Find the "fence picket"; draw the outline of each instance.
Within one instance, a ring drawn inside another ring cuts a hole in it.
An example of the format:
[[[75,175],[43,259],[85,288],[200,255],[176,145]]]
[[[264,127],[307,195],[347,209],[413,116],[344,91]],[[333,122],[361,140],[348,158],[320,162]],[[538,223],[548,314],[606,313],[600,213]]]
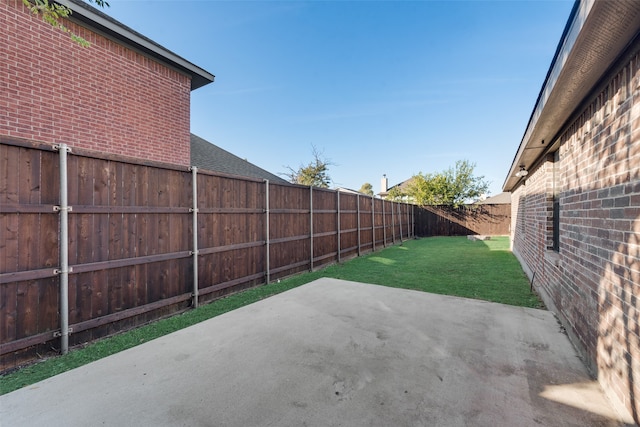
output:
[[[245,288],[347,259],[376,249],[377,240],[384,248],[395,242],[399,230],[401,243],[405,227],[407,237],[426,234],[427,211],[399,203],[330,190],[285,184],[152,163],[137,163],[128,158],[91,156],[70,154],[67,165],[69,204],[78,208],[68,213],[69,237],[68,241],[69,271],[69,327],[81,332],[68,335],[70,346],[129,328]],[[0,166],[5,165],[8,171],[0,176],[0,224],[5,242],[0,258],[0,336],[1,371],[59,344],[53,333],[61,331],[59,278],[52,273],[61,265],[58,219],[51,207],[60,203],[58,154],[42,144],[14,140],[0,144]],[[370,227],[371,247],[368,241]]]

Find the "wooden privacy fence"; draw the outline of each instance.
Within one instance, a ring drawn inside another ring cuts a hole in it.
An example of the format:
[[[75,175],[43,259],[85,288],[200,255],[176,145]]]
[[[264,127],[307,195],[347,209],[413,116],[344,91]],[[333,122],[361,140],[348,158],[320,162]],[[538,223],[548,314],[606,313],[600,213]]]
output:
[[[4,137],[0,142],[0,339],[1,369],[7,369],[44,352],[86,342],[123,329],[127,329],[235,291],[322,266],[391,245],[414,236],[414,206],[359,195],[316,188],[281,184],[147,162],[137,163],[115,156],[99,156],[86,151],[57,147]]]
[[[455,208],[448,206],[427,206],[416,209],[415,221],[416,225],[415,230],[416,235],[423,237],[436,236],[454,236],[478,234],[483,235],[508,235],[510,232],[511,204],[480,204]]]

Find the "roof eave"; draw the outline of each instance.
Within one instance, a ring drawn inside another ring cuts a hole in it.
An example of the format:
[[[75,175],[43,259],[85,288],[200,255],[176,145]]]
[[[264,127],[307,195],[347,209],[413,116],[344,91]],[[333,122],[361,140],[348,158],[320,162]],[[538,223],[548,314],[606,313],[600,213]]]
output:
[[[576,110],[581,105],[597,83],[637,34],[640,23],[640,4],[633,1],[610,2],[591,0],[577,0],[573,9],[522,139],[503,185],[503,191],[512,191],[522,180],[515,176],[522,165],[526,170],[535,165],[539,158],[547,152]]]
[[[214,81],[215,76],[205,70],[190,62],[124,25],[93,7],[79,0],[71,0],[65,3],[72,11],[70,19],[78,22],[126,45],[173,67],[183,72],[191,77],[191,90],[197,89]]]

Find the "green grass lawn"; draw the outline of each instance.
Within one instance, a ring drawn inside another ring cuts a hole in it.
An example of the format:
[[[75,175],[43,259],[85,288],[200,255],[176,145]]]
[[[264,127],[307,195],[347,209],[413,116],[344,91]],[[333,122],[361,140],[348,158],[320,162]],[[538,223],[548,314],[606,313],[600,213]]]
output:
[[[542,307],[541,302],[535,294],[531,293],[528,280],[515,257],[509,250],[509,237],[493,237],[487,241],[471,241],[464,237],[434,237],[405,242],[402,246],[396,246],[368,256],[352,260],[347,263],[330,267],[323,272],[323,276],[442,294],[478,299],[519,306],[538,308]]]
[[[189,311],[91,344],[83,348],[74,350],[66,355],[48,359],[0,377],[0,395],[9,392],[167,334],[323,277],[328,277],[442,294],[479,299],[519,306],[538,308],[543,307],[538,297],[530,292],[529,283],[518,262],[509,250],[509,241],[507,237],[495,237],[488,241],[470,241],[465,237],[434,237],[404,242],[402,246],[396,246],[320,270],[295,276],[279,282],[241,292]]]

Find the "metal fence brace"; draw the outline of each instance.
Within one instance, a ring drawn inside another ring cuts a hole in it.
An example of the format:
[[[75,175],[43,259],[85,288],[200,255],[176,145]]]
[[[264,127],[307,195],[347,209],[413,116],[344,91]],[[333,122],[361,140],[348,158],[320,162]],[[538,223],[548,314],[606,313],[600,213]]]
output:
[[[357,203],[357,207],[356,212],[357,210],[357,255],[360,256],[361,254],[361,235],[360,224],[361,226],[360,219],[361,221],[360,214],[360,198],[358,193],[356,196]]]
[[[313,217],[313,186],[309,186],[310,193],[309,191],[310,203],[310,271],[313,271],[314,261],[314,240]]]
[[[193,301],[193,308],[197,308],[199,303],[198,266],[198,257],[199,253],[198,246],[198,209],[197,186],[197,172],[198,168],[194,166],[191,167],[192,177],[192,207],[191,209],[193,221],[193,247],[192,251],[193,259],[193,291],[192,295]]]
[[[336,191],[337,203],[337,256],[337,260],[339,264],[341,261],[341,242],[340,209],[340,191]]]
[[[375,200],[373,194],[371,197],[371,208],[372,228],[372,251],[375,251]]]
[[[398,204],[398,218],[400,237],[400,243],[401,245],[403,240],[402,229],[402,213],[400,204]]]
[[[383,247],[387,247],[386,227],[386,222],[385,205],[385,201],[383,198],[382,203],[382,208],[383,228]]]
[[[69,253],[69,240],[68,213],[72,209],[68,204],[68,186],[67,163],[67,154],[72,150],[64,143],[53,147],[59,151],[60,206],[54,209],[59,211],[60,223],[60,268],[56,271],[60,276],[60,348],[63,355],[68,353],[69,333],[69,310],[68,287],[68,276],[70,271],[68,259]]]
[[[265,265],[266,274],[265,283],[268,284],[270,283],[270,227],[269,190],[269,179],[264,179],[265,187]]]

